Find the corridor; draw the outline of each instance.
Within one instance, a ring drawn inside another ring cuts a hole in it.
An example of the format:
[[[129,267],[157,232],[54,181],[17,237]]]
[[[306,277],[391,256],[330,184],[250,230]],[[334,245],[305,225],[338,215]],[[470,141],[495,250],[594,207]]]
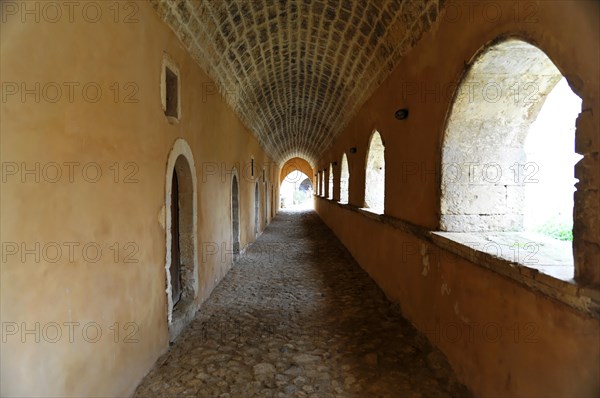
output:
[[[159,360],[137,388],[134,397],[173,397],[188,396],[211,397],[452,397],[470,396],[468,390],[458,382],[443,355],[407,322],[313,211],[289,212],[279,213],[256,242],[250,246],[201,307],[196,318]]]

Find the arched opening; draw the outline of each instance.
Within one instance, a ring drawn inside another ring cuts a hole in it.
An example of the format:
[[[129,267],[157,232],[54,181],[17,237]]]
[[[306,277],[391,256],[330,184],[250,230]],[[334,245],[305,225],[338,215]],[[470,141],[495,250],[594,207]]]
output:
[[[269,207],[270,203],[269,202],[268,187],[268,183],[269,182],[265,181],[264,188],[264,199],[265,203],[264,208],[264,220],[265,226],[268,224],[269,220]]]
[[[240,228],[239,189],[237,175],[235,168],[232,176],[231,197],[231,221],[232,239],[232,243],[233,261],[236,261],[238,259],[240,251]]]
[[[581,157],[575,153],[575,121],[581,109],[581,99],[572,92],[562,74],[542,50],[524,41],[511,39],[489,47],[477,57],[457,91],[447,126],[442,151],[442,178],[440,212],[440,228],[445,231],[486,233],[486,240],[495,242],[503,239],[494,250],[502,257],[524,246],[527,251],[535,252],[535,256],[518,256],[516,261],[563,279],[571,279],[573,275],[572,234],[573,220],[574,166]],[[551,252],[552,260],[544,254]]]
[[[570,88],[566,79],[562,77],[547,97],[536,119],[531,125],[524,144],[526,160],[526,171],[529,183],[525,183],[525,192],[523,230],[538,232],[560,240],[572,241],[574,194],[577,180],[574,176],[574,165],[583,157],[574,151],[575,135],[575,121],[581,111],[582,101]]]
[[[254,197],[254,235],[258,237],[259,229],[259,213],[260,215],[259,208],[259,195],[260,195],[259,191],[258,180],[255,184]]]
[[[165,208],[166,246],[166,258],[165,263],[166,277],[167,311],[170,339],[174,339],[188,322],[192,319],[196,309],[195,299],[197,294],[198,284],[197,239],[197,199],[195,166],[190,148],[184,140],[178,139],[171,152],[167,163]]]
[[[274,187],[272,183],[271,186],[271,219],[275,217],[276,205],[274,191]]]
[[[324,171],[320,171],[319,174],[320,178],[319,181],[319,188],[320,196],[323,197],[325,193],[324,190]]]
[[[328,180],[328,199],[333,199],[334,195],[333,196],[334,188],[334,183],[333,170],[333,166],[330,162],[328,174],[329,177]]]
[[[374,131],[370,140],[367,154],[365,188],[365,195],[364,206],[369,210],[380,214],[384,213],[385,185],[385,146],[378,131]]]
[[[284,179],[280,187],[281,207],[286,209],[299,210],[312,209],[314,204],[312,200],[313,190],[312,183],[309,177],[302,172],[295,170],[297,171],[290,172]]]
[[[341,163],[340,182],[340,203],[346,204],[349,200],[349,170],[347,158],[345,152],[342,157]]]
[[[317,190],[317,195],[320,196],[322,195],[321,186],[321,182],[322,172],[320,171],[318,171],[317,176],[317,185],[316,192]]]
[[[196,282],[194,275],[194,248],[195,242],[193,228],[194,217],[193,202],[193,188],[191,176],[191,169],[185,156],[181,155],[176,160],[172,177],[171,200],[171,263],[170,267],[172,299],[174,311],[178,308],[180,303],[184,304],[195,298]]]

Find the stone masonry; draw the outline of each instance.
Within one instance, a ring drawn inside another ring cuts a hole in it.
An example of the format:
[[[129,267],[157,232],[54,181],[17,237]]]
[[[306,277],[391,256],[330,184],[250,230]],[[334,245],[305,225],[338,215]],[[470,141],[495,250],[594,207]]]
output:
[[[168,24],[201,67],[213,78],[218,87],[202,87],[204,96],[220,92],[274,160],[282,163],[294,156],[304,157],[312,163],[344,127],[362,104],[391,72],[399,60],[435,22],[443,4],[442,0],[405,1],[401,0],[342,1],[336,0],[294,0],[290,1],[240,0],[150,0],[159,16]]]

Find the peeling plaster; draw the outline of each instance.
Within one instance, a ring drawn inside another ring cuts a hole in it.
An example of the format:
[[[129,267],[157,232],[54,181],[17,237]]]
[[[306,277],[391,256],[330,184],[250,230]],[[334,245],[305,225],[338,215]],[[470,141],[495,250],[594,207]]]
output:
[[[420,253],[421,251],[422,258],[422,262],[424,266],[422,272],[422,276],[427,276],[429,272],[430,264],[429,258],[428,249],[427,245],[423,244],[421,244]]]
[[[441,294],[444,295],[450,295],[451,291],[451,289],[444,281],[441,286]]]
[[[464,323],[469,324],[471,323],[470,319],[461,313],[459,307],[458,301],[455,301],[454,306],[454,311],[455,313]]]
[[[159,211],[158,216],[158,221],[161,228],[161,229],[165,230],[165,220],[166,216],[165,208],[164,204]]]

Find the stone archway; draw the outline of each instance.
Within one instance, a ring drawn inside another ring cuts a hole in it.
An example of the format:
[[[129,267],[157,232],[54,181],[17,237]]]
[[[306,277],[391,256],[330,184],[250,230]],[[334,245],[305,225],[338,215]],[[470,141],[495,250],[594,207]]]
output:
[[[167,163],[165,185],[165,208],[166,254],[165,263],[167,306],[167,318],[170,338],[172,342],[192,318],[197,308],[195,301],[198,291],[198,260],[197,229],[197,186],[195,165],[191,149],[185,140],[178,139],[171,150]]]
[[[440,229],[458,236],[475,236],[493,245],[495,253],[517,263],[563,280],[571,280],[574,275],[573,249],[578,241],[572,237],[574,208],[572,195],[575,190],[574,166],[578,159],[575,155],[575,122],[581,110],[581,99],[574,94],[565,82],[566,90],[560,93],[568,100],[548,116],[546,105],[563,76],[549,57],[539,48],[522,40],[511,38],[491,44],[477,55],[464,76],[454,98],[446,127],[442,148],[440,216]],[[563,230],[550,232],[527,225],[526,220],[545,221],[546,215],[554,213],[553,218],[567,221],[568,226]],[[508,255],[509,250],[520,250],[528,255]],[[555,152],[554,143],[564,140],[568,141]],[[569,107],[570,95],[579,103]],[[571,130],[564,128],[565,116]],[[541,118],[545,127],[539,132]],[[531,141],[537,145],[531,150]],[[543,153],[554,153],[550,157]]]
[[[535,46],[520,40],[511,39],[488,47],[478,56],[458,88],[447,125],[442,148],[442,182],[441,186],[440,227],[444,231],[467,232],[490,231],[523,231],[524,217],[524,200],[528,184],[537,183],[539,165],[528,162],[525,146],[526,139],[549,94],[563,76],[545,53]]]

